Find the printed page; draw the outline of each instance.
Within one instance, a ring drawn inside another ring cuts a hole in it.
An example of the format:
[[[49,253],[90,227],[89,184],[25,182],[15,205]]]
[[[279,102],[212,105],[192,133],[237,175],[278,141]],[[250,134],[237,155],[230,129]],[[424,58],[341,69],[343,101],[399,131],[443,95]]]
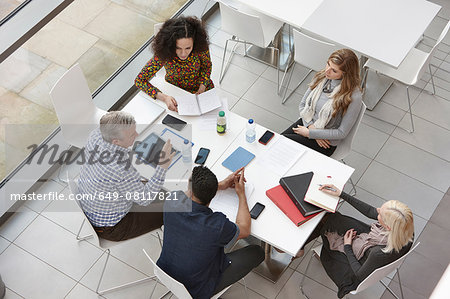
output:
[[[202,114],[213,110],[219,107],[221,107],[222,104],[219,97],[218,96],[215,89],[211,89],[211,90],[205,92],[200,94],[201,95],[197,95],[198,103],[201,113]]]
[[[227,216],[229,220],[235,222],[238,211],[239,201],[237,194],[233,188],[229,188],[227,189],[218,191],[214,198],[212,200],[209,207],[216,212],[222,212]],[[254,190],[254,185],[248,181],[245,186],[245,192],[247,199],[250,197]]]
[[[201,115],[201,112],[198,104],[196,95],[192,94],[181,96],[176,97],[176,99],[178,106],[178,114],[181,115]]]
[[[200,130],[203,131],[214,131],[216,130],[217,122],[217,118],[219,111],[223,111],[225,112],[225,116],[228,116],[228,102],[227,98],[221,98],[221,106],[213,110],[202,115],[199,119],[199,121],[197,125]]]

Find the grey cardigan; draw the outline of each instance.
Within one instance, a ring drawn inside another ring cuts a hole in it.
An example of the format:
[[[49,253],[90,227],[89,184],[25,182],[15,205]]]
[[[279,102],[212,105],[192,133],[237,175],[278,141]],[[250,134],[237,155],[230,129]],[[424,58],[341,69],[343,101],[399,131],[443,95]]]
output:
[[[331,119],[324,129],[309,129],[309,139],[326,139],[330,140],[331,145],[336,146],[339,144],[340,140],[344,139],[350,131],[356,121],[360,111],[362,103],[362,95],[359,89],[357,89],[351,94],[352,101],[348,107],[346,113],[342,116],[341,112]],[[302,111],[306,103],[306,99],[311,91],[309,87],[299,105],[299,111]],[[322,92],[320,98],[329,96]],[[313,122],[317,119],[313,118]],[[305,121],[304,124],[306,126]]]

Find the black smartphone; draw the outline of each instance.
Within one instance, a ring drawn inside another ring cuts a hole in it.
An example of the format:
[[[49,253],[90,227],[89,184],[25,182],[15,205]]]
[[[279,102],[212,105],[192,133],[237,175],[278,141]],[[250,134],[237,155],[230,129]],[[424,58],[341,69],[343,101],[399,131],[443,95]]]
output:
[[[167,115],[166,115],[162,121],[162,123],[166,125],[179,131],[180,131],[185,127],[187,123],[184,121],[173,116],[169,114]]]
[[[268,130],[267,130],[258,141],[262,144],[265,145],[273,138],[274,134],[274,133]]]
[[[206,148],[200,148],[198,153],[195,159],[194,163],[197,164],[203,165],[205,163],[208,156],[210,152],[210,150]]]
[[[264,210],[265,206],[262,204],[258,202],[253,206],[253,207],[250,212],[250,214],[252,219],[257,219],[263,210]]]

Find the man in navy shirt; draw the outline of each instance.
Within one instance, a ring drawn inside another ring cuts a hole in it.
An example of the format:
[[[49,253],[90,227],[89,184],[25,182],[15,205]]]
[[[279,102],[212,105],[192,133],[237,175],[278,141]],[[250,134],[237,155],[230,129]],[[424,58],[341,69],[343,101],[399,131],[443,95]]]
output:
[[[250,233],[251,219],[245,194],[245,187],[244,168],[240,169],[219,183],[216,177],[207,167],[197,166],[193,170],[190,180],[189,189],[186,193],[177,191],[177,201],[166,202],[164,214],[164,243],[161,255],[157,263],[165,272],[178,281],[183,283],[193,298],[210,298],[215,294],[242,278],[264,260],[264,252],[260,246],[253,245],[225,254],[224,249],[232,246],[237,240],[247,237]],[[234,188],[239,198],[238,212],[235,223],[227,219],[225,215],[219,212],[214,212],[208,207],[210,202],[218,190],[223,190],[229,188]],[[183,212],[173,212],[187,206],[189,211]]]

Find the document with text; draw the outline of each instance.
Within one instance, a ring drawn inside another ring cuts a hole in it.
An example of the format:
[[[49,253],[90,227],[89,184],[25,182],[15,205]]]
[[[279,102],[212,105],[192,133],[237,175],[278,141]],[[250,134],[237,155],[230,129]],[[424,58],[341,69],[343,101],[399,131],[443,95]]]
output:
[[[192,116],[197,115],[201,115],[208,112],[213,110],[221,106],[222,104],[217,94],[215,88],[205,92],[197,95],[195,94],[190,94],[176,97],[178,111],[179,115],[188,115]]]

